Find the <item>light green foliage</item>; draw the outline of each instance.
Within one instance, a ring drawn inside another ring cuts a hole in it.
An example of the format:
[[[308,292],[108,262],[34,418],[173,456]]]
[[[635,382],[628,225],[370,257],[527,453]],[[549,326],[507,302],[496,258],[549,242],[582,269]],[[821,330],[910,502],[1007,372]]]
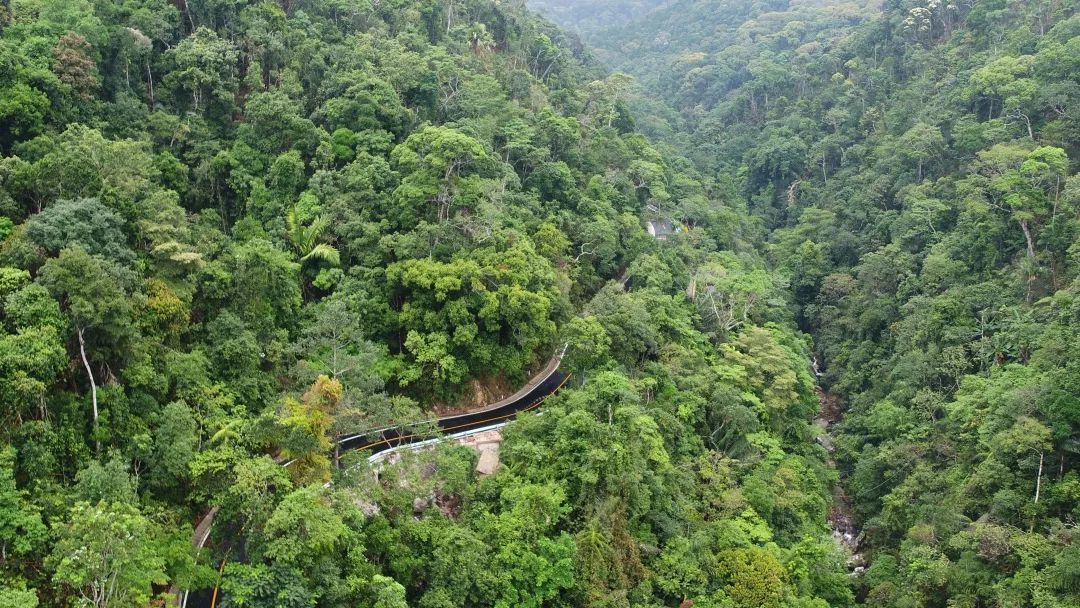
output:
[[[132,332],[129,324],[131,310],[130,303],[120,283],[110,267],[81,248],[64,249],[57,258],[50,259],[41,270],[40,281],[63,306],[77,331],[91,329],[99,333],[104,338],[118,339]]]
[[[342,541],[346,530],[342,521],[316,489],[306,488],[295,491],[284,498],[267,521],[264,530],[264,550],[266,557],[273,561],[296,566],[309,564],[331,551]]]
[[[0,608],[37,608],[39,605],[38,597],[34,589],[23,589],[11,587],[2,587],[0,590]]]
[[[766,550],[755,548],[750,549],[731,549],[718,554],[718,573],[725,582],[723,592],[737,608],[759,607],[764,608],[779,608],[786,593],[783,583],[785,576],[783,568],[777,559]]]
[[[20,328],[13,334],[0,334],[0,377],[4,378],[0,390],[0,401],[3,405],[4,415],[17,417],[27,410],[41,408],[44,396],[49,386],[69,361],[56,326],[46,326]]]
[[[152,598],[152,585],[167,582],[161,546],[157,545],[159,532],[133,505],[122,503],[99,503],[95,506],[81,501],[73,507],[68,521],[56,527],[57,541],[47,562],[56,580],[70,586],[78,600],[96,608],[133,607],[144,605]]]
[[[10,448],[0,451],[0,541],[3,555],[25,556],[30,554],[41,546],[46,539],[47,531],[38,512],[27,500],[26,492],[16,487],[14,476],[14,450]],[[12,596],[19,595],[17,590],[9,590]]]
[[[235,66],[237,51],[227,40],[223,40],[213,30],[204,27],[197,30],[190,36],[186,37],[174,48],[169,50],[165,57],[174,67],[169,71],[164,80],[165,85],[173,89],[176,102],[197,112],[207,110],[213,102],[231,104],[231,89],[235,84]]]
[[[226,518],[235,519],[242,525],[260,529],[270,517],[280,497],[293,487],[287,471],[269,458],[265,457],[238,460],[233,464],[229,476],[231,483],[214,497],[215,503],[221,507]]]
[[[387,279],[407,295],[396,321],[407,336],[405,346],[413,361],[402,378],[410,383],[428,377],[440,391],[461,382],[468,374],[484,370],[518,375],[542,347],[551,347],[556,333],[555,321],[563,314],[566,307],[565,296],[558,291],[550,262],[538,255],[526,239],[518,243],[482,248],[448,262],[429,259],[407,260],[387,267]]]
[[[332,449],[332,441],[329,434],[335,416],[342,407],[343,388],[339,380],[320,375],[299,400],[291,397],[285,397],[277,423],[281,428],[283,452],[293,463],[290,468],[295,479],[301,483],[329,480],[329,462],[325,456]]]
[[[776,426],[779,421],[791,417],[805,421],[816,406],[813,400],[813,382],[808,372],[801,363],[804,359],[801,353],[780,341],[784,338],[778,331],[755,327],[740,333],[737,339],[723,350],[725,360],[733,364],[722,372],[741,389],[748,406],[756,410],[763,424]],[[789,413],[795,416],[784,416]]]
[[[409,608],[406,599],[406,589],[394,580],[395,579],[380,575],[375,575],[372,579],[371,587],[375,600],[373,608]]]
[[[93,198],[112,209],[126,221],[131,222],[141,218],[144,211],[138,203],[154,189],[153,180],[159,175],[147,142],[125,139],[108,138],[101,131],[79,124],[71,124],[62,132],[31,140],[20,152],[28,157],[29,164],[23,166],[20,172],[22,197],[26,199],[28,211],[36,212],[58,200],[70,200],[68,211],[53,217],[52,222],[62,224],[64,216],[70,216],[91,203],[78,201],[85,198]],[[107,216],[93,221],[116,225],[116,221]]]
[[[403,177],[394,194],[395,202],[401,206],[402,219],[407,222],[413,218],[435,218],[442,223],[462,210],[474,207],[480,200],[482,184],[481,178],[490,171],[488,153],[475,139],[446,127],[425,126],[415,132],[391,152],[390,159]],[[431,207],[435,212],[425,211]]]
[[[102,502],[106,503],[129,504],[136,498],[136,480],[131,476],[128,465],[114,452],[104,465],[97,462],[92,462],[76,474],[75,490],[79,499],[91,504]]]
[[[601,323],[594,317],[590,316],[574,317],[567,323],[563,331],[563,337],[568,353],[562,362],[565,367],[580,376],[582,380],[594,369],[599,368],[608,356],[611,343],[611,339]]]

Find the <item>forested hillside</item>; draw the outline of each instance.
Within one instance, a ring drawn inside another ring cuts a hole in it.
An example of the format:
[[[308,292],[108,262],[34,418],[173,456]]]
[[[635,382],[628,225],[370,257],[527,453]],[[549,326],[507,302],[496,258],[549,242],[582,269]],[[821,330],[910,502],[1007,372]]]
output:
[[[843,484],[853,505],[870,566],[856,581],[858,600],[872,606],[1074,606],[1080,604],[1080,370],[1077,366],[1080,329],[1080,225],[1080,16],[1074,1],[890,0],[880,10],[854,2],[779,2],[674,2],[626,26],[589,36],[603,57],[637,78],[637,122],[687,153],[707,178],[728,185],[749,212],[754,234],[774,273],[786,276],[798,324],[812,336],[828,404],[838,401],[844,419],[833,431]]]
[[[654,145],[634,130],[627,79],[605,73],[519,3],[484,0],[4,0],[0,10],[0,607],[167,606],[177,590],[215,588],[216,606],[253,608],[596,606],[849,606],[854,598],[843,554],[825,526],[832,473],[810,424],[818,408],[807,337],[797,330],[787,281],[753,245],[761,231],[730,175],[703,174],[671,147]],[[334,439],[390,424],[420,424],[435,406],[469,402],[484,391],[515,388],[565,343],[569,383],[542,411],[506,427],[500,470],[482,479],[474,473],[475,452],[452,443],[408,455],[374,475],[363,456],[332,450]],[[1074,478],[1047,483],[1035,524],[1048,552],[1063,540],[1042,536]],[[1058,313],[1059,348],[1002,378],[1049,368],[1068,353],[1066,298],[1040,309]],[[192,527],[212,508],[218,513],[205,550],[192,549]],[[1030,453],[1009,452],[1001,470],[1028,484]],[[644,224],[678,217],[667,239],[652,239]],[[1045,294],[1049,266],[1040,266],[1029,292],[1034,303]],[[1051,464],[1059,455],[1061,428],[1038,445]],[[869,455],[870,471],[889,462],[882,446]],[[940,174],[944,161],[925,161],[926,176]],[[843,361],[830,353],[831,375],[842,377]],[[1067,256],[1054,277],[1068,282]]]
[[[549,18],[562,27],[572,32],[590,34],[602,32],[614,26],[626,24],[651,13],[652,10],[664,4],[667,0],[600,0],[578,1],[554,0],[528,0],[528,5]]]

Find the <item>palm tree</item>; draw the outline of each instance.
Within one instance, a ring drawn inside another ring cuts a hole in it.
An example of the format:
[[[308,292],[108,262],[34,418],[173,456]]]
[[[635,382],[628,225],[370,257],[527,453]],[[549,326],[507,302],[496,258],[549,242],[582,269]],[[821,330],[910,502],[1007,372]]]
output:
[[[212,445],[223,442],[239,441],[240,437],[240,431],[244,421],[239,419],[234,419],[225,424],[224,426],[212,435],[209,441]]]
[[[321,262],[334,267],[340,266],[340,255],[338,250],[331,245],[320,240],[329,225],[329,221],[322,217],[316,217],[310,224],[305,226],[297,217],[296,208],[288,210],[286,218],[289,240],[302,265],[307,264],[317,264]]]

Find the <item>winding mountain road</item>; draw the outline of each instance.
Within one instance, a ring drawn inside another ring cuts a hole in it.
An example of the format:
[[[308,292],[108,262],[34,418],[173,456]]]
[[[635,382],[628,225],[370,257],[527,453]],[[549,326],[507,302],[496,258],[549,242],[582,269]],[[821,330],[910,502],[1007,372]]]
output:
[[[376,429],[342,438],[336,442],[338,450],[343,453],[349,451],[370,451],[369,462],[376,462],[389,453],[401,448],[432,443],[446,439],[466,437],[474,433],[501,427],[521,413],[536,409],[568,381],[569,375],[561,373],[559,369],[565,352],[565,348],[549,360],[542,370],[514,394],[477,411],[453,415],[427,421],[407,427],[399,426]],[[216,586],[212,589],[177,592],[175,606],[182,608],[216,608],[218,591]],[[208,540],[218,508],[214,506],[195,527],[192,544],[200,551]],[[412,429],[433,424],[437,432],[419,432]],[[292,461],[281,463],[287,467]]]
[[[478,411],[448,416],[427,422],[436,424],[439,436],[463,436],[473,431],[484,429],[507,422],[521,412],[535,408],[547,397],[557,391],[565,383],[567,376],[558,372],[560,356],[551,360],[544,369],[515,394]],[[432,438],[430,434],[416,433],[401,427],[392,427],[344,438],[337,443],[341,451],[370,450],[373,455]],[[379,439],[371,439],[377,433]]]

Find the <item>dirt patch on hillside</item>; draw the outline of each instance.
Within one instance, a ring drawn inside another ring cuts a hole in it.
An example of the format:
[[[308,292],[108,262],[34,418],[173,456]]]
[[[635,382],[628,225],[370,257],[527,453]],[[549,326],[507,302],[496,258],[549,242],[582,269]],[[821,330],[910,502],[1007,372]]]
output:
[[[484,375],[469,382],[463,389],[461,396],[449,403],[434,402],[430,410],[439,417],[469,413],[487,408],[499,401],[508,398],[520,390],[545,369],[555,359],[535,361],[523,371],[524,380],[519,382],[512,382],[502,373],[495,375]]]
[[[440,403],[434,405],[433,410],[439,417],[470,412],[484,408],[493,403],[512,395],[517,389],[509,383],[503,374],[496,376],[478,378],[469,382],[462,396],[454,402],[448,404]]]

